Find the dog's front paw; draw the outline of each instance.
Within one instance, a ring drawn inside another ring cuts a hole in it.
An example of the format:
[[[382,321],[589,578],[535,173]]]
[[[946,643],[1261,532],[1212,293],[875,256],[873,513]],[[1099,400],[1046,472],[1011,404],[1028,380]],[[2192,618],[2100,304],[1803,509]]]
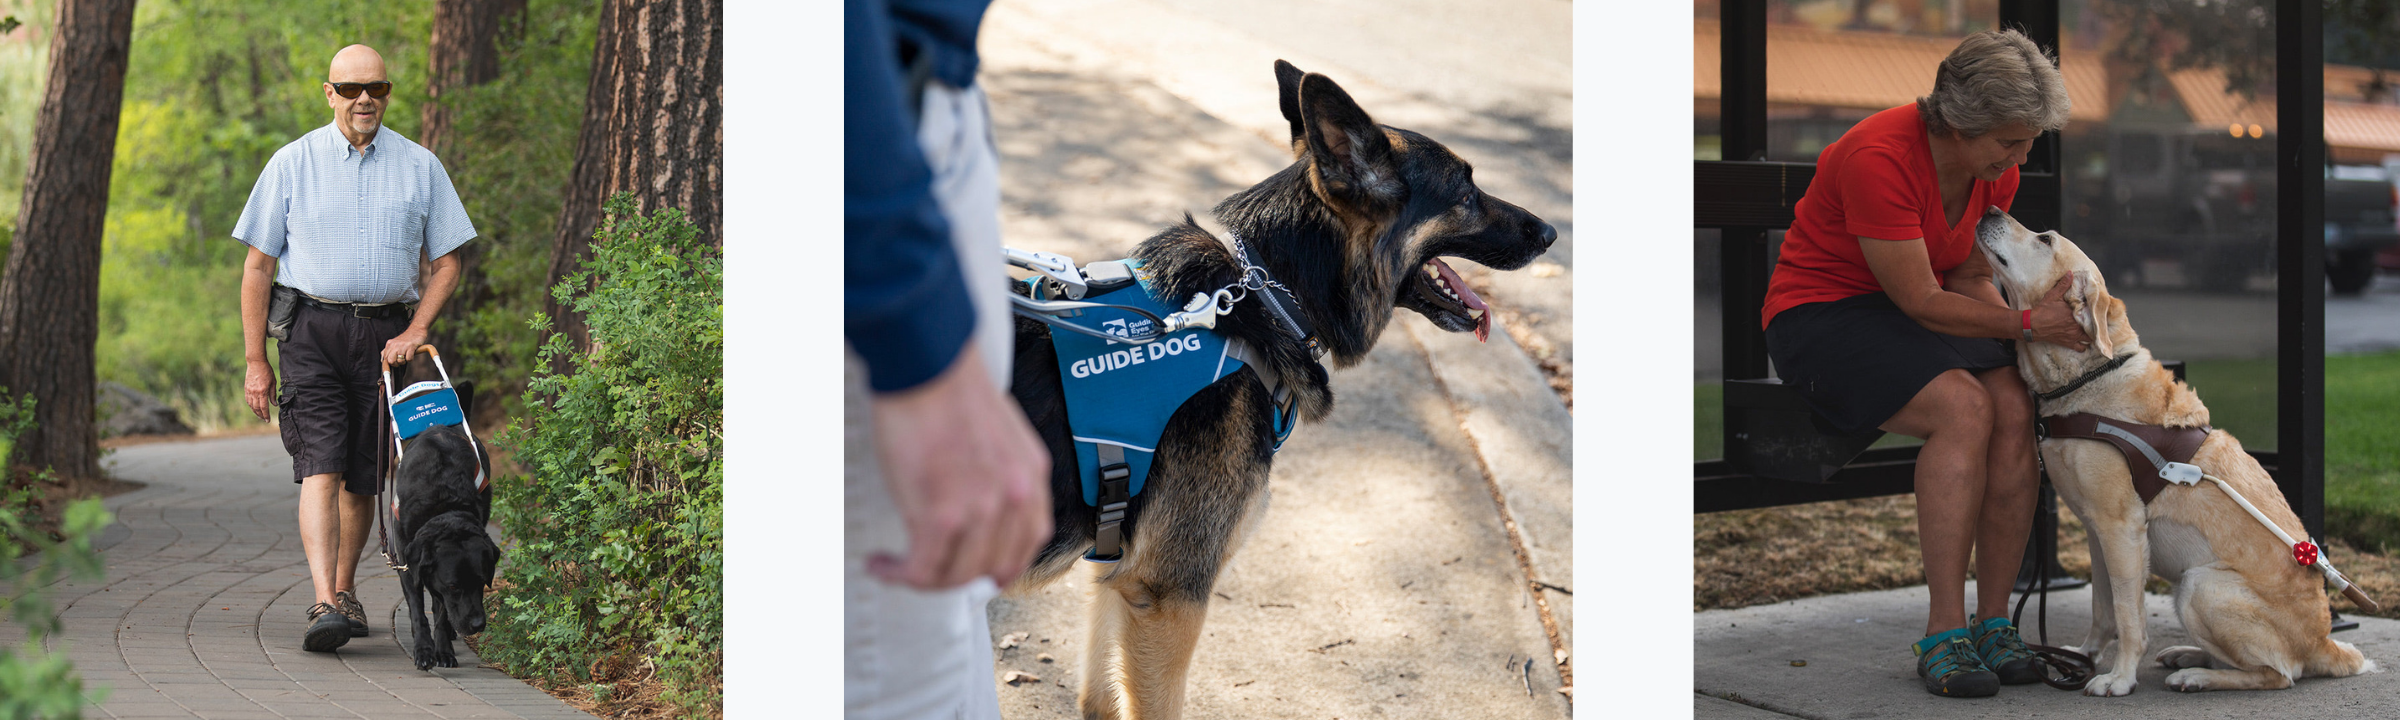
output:
[[[2118,697],[2130,695],[2133,691],[2136,684],[2136,677],[2132,674],[2105,673],[2094,678],[2083,689],[2084,695],[2099,697]]]
[[[419,642],[415,646],[412,654],[416,668],[421,671],[429,670],[434,667],[437,653],[429,642]]]
[[[445,668],[454,668],[458,666],[454,650],[444,643],[433,652],[433,663],[437,666]]]
[[[2208,670],[2199,668],[2187,668],[2171,674],[2165,680],[2167,688],[2180,692],[2200,692],[2212,689],[2208,682],[2211,674]]]
[[[2199,668],[2209,667],[2210,658],[2206,651],[2194,646],[2173,646],[2160,651],[2154,658],[2162,667],[2170,669]]]

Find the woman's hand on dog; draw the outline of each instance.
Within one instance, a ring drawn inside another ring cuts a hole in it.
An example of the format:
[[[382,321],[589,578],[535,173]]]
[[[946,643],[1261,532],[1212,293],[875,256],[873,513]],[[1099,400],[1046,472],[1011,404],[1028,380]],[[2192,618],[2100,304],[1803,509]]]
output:
[[[2072,290],[2075,280],[2073,275],[2061,278],[2047,294],[2034,306],[2031,320],[2033,340],[2068,347],[2080,352],[2088,349],[2092,339],[2075,317],[2064,297]]]
[[[259,419],[264,420],[269,418],[268,408],[275,404],[274,399],[277,387],[277,381],[271,368],[263,361],[247,362],[245,382],[245,401]]]
[[[1048,453],[1019,408],[990,378],[971,339],[944,372],[918,387],[876,396],[872,404],[875,441],[887,487],[910,538],[905,559],[878,552],[869,558],[868,571],[885,581],[925,590],[954,587],[986,575],[1004,587],[1026,568],[1052,531]]]

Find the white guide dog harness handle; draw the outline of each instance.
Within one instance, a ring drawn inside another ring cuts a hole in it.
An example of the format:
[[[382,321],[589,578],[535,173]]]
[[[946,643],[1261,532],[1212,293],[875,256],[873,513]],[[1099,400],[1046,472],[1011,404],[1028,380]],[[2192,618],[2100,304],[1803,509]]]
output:
[[[2201,474],[2201,477],[2216,484],[2254,518],[2264,525],[2280,540],[2289,547],[2294,548],[2296,559],[2304,556],[2318,568],[2331,583],[2364,612],[2372,613],[2380,611],[2380,605],[2358,589],[2331,565],[2329,559],[2322,555],[2312,543],[2304,550],[2299,548],[2303,543],[2294,539],[2282,528],[2268,519],[2264,514],[2237,491],[2227,481],[2212,475]],[[2200,474],[2199,468],[2186,465],[2195,474]]]

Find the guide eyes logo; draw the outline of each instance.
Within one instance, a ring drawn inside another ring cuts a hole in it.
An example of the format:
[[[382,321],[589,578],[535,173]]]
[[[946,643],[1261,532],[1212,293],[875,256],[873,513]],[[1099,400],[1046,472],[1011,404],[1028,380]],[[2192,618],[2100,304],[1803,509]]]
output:
[[[1092,357],[1073,362],[1068,369],[1074,378],[1085,378],[1112,370],[1190,352],[1198,352],[1203,348],[1199,333],[1188,333],[1140,346],[1098,354]],[[1138,324],[1149,325],[1148,320],[1136,320]]]

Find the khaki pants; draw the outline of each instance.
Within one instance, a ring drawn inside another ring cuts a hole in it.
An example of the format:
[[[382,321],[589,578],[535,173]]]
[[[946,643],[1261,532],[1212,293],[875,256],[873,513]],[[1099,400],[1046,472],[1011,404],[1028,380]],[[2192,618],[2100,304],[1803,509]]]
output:
[[[845,349],[845,461],[844,634],[845,714],[850,720],[1000,718],[985,605],[998,591],[988,578],[946,591],[923,592],[884,583],[865,572],[866,558],[874,552],[903,553],[907,545],[905,530],[883,482],[873,446],[865,372],[858,355]],[[926,87],[918,137],[934,173],[934,191],[951,228],[953,240],[976,312],[975,337],[993,382],[1006,389],[1013,343],[998,225],[997,156],[990,139],[986,100],[980,88],[952,89],[937,82]]]

